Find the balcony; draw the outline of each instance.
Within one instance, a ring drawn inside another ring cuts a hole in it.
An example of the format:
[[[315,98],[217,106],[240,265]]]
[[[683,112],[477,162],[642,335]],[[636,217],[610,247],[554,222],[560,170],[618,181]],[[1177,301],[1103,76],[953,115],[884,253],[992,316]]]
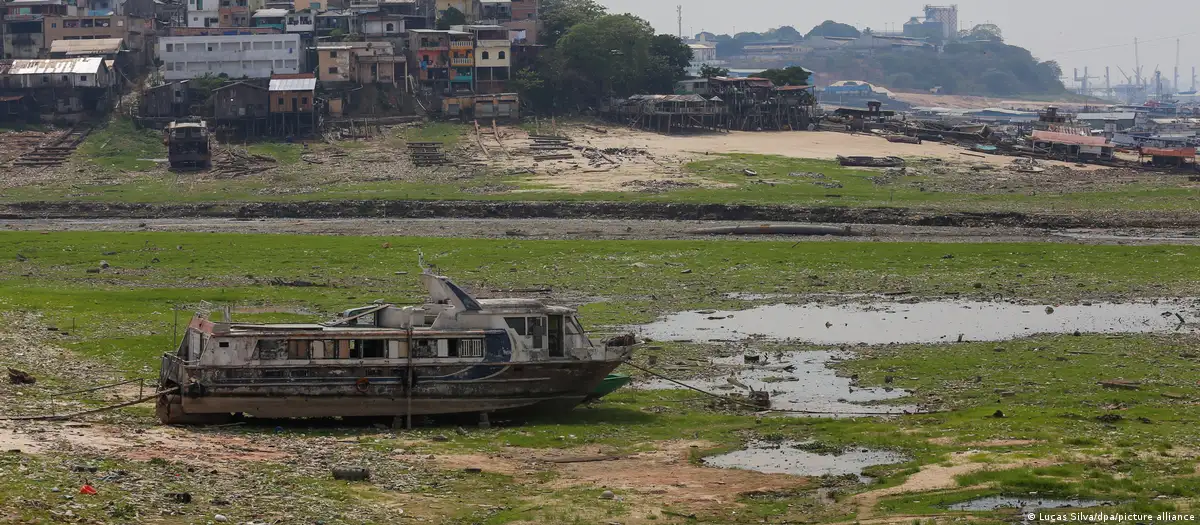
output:
[[[463,72],[455,70],[452,71],[450,76],[452,81],[464,81],[468,82],[472,80],[473,76],[470,72]]]
[[[508,40],[484,39],[480,39],[478,42],[478,47],[482,48],[486,48],[509,47],[512,43]]]
[[[450,43],[450,49],[455,50],[470,50],[474,48],[473,42],[469,40],[452,40]]]
[[[450,59],[451,66],[474,66],[474,57],[454,57]]]
[[[420,50],[445,50],[448,48],[444,42],[434,41],[423,41],[419,43],[418,48]]]

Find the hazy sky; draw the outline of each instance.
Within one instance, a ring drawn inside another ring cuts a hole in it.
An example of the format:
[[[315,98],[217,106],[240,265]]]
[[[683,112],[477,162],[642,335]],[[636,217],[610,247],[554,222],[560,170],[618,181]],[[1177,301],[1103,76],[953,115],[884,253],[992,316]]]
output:
[[[1191,87],[1191,66],[1200,67],[1200,2],[1193,0],[1149,0],[1142,2],[1110,0],[947,0],[945,4],[958,3],[961,27],[981,23],[993,23],[1000,26],[1008,43],[1028,48],[1041,60],[1058,60],[1068,78],[1074,68],[1090,67],[1089,75],[1103,77],[1105,66],[1111,66],[1112,83],[1124,82],[1117,65],[1131,75],[1135,61],[1133,39],[1137,37],[1144,42],[1141,46],[1141,59],[1145,73],[1151,75],[1156,65],[1162,70],[1164,79],[1172,78],[1176,52],[1176,36],[1181,42],[1180,83],[1184,88]],[[686,35],[704,30],[719,34],[746,31],[761,31],[783,25],[792,25],[803,33],[827,19],[875,29],[898,28],[912,16],[921,15],[925,1],[915,0],[598,0],[615,12],[630,12],[650,21],[658,31],[674,34],[677,30],[676,5],[683,5],[683,28]],[[1103,85],[1103,78],[1092,83]]]

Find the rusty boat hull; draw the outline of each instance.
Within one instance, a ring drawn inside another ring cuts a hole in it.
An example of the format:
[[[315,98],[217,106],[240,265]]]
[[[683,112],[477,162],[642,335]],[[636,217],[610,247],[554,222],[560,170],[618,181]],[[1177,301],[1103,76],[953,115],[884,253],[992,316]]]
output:
[[[520,363],[486,366],[485,377],[456,379],[454,375],[464,373],[463,367],[445,366],[413,367],[411,388],[408,368],[395,367],[380,375],[381,370],[363,367],[323,368],[324,377],[313,377],[314,369],[294,366],[288,373],[303,371],[297,379],[229,377],[221,372],[241,373],[238,369],[221,370],[208,368],[191,370],[179,363],[164,362],[164,369],[186,376],[168,384],[186,385],[180,393],[160,395],[158,414],[163,423],[209,422],[237,413],[262,418],[391,417],[478,413],[503,414],[535,413],[542,414],[568,411],[584,401],[621,362],[564,362]]]

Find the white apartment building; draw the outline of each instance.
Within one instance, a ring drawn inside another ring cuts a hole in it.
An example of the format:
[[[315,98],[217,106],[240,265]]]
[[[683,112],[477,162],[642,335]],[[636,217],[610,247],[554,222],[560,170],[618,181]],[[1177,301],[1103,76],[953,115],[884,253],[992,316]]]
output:
[[[219,23],[218,0],[188,0],[186,13],[187,27],[199,28],[212,27],[218,27]]]
[[[300,36],[296,34],[267,34],[261,35],[159,37],[158,54],[163,63],[163,73],[165,80],[180,80],[200,77],[206,74],[217,75],[226,74],[230,79],[249,78],[268,78],[273,74],[298,74],[304,65],[304,52],[300,45]]]

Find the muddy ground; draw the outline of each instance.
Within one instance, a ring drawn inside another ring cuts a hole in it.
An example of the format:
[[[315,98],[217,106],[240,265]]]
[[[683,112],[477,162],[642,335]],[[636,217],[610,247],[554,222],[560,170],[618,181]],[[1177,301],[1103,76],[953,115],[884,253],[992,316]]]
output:
[[[421,237],[566,239],[592,240],[607,239],[651,240],[664,239],[725,239],[747,241],[837,242],[842,241],[975,243],[982,242],[1049,242],[1106,245],[1200,244],[1200,232],[1186,229],[1042,229],[998,226],[990,227],[916,226],[854,224],[824,224],[847,231],[845,236],[741,235],[709,235],[701,230],[724,227],[754,228],[763,224],[756,222],[583,219],[380,219],[359,218],[343,219],[119,219],[108,219],[12,219],[0,221],[0,228],[15,231],[138,231],[219,233],[301,234],[375,236],[399,235]],[[796,225],[800,223],[773,222],[772,225]]]

